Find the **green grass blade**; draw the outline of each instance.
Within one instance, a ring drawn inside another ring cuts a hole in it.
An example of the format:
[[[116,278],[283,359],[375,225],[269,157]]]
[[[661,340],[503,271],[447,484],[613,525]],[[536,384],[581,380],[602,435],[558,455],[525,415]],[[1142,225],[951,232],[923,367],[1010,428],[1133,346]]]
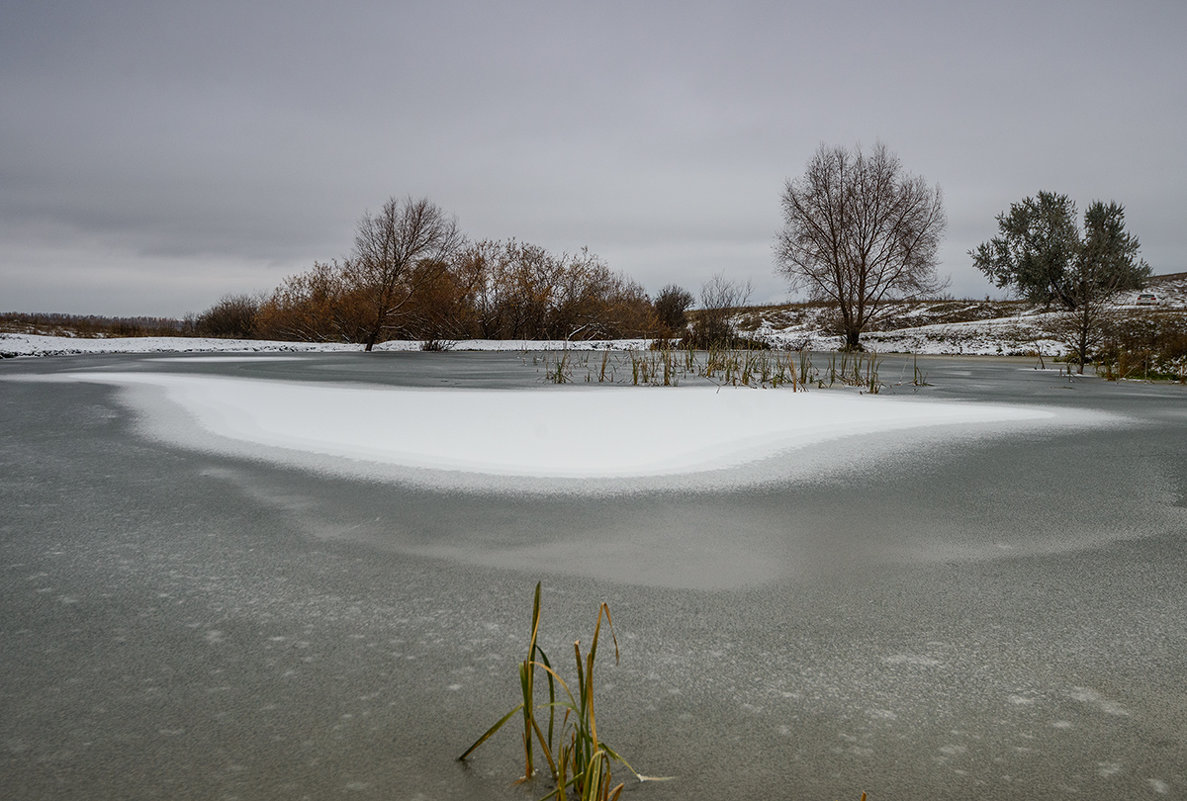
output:
[[[459,761],[463,761],[477,748],[490,737],[521,709],[522,703],[514,708],[504,716],[489,729],[460,756],[458,758]]]
[[[606,771],[606,760],[604,754],[597,752],[592,757],[586,767],[582,780],[581,797],[582,801],[596,801],[600,798],[603,783],[607,777],[604,775]]]
[[[546,670],[546,676],[548,681],[549,709],[549,718],[547,738],[550,751],[554,746],[554,731],[555,715],[556,691],[554,675],[551,669],[551,665],[545,652],[537,645],[535,650],[539,657],[540,662]]]
[[[538,582],[535,588],[533,609],[531,627],[531,635],[529,644],[528,657],[529,661],[533,659],[537,641],[539,627],[541,603],[541,582]]]
[[[532,729],[534,721],[534,668],[532,663],[524,661],[520,665],[519,672],[523,701],[520,706],[523,714],[524,728],[522,739],[524,749],[525,763],[524,779],[530,778],[534,772],[532,749]]]

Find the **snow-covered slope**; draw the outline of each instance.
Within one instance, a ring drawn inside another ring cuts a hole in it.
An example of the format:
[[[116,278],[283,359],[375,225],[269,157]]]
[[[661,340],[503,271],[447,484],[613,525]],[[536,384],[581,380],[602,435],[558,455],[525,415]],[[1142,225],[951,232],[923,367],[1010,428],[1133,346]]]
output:
[[[940,354],[1029,355],[1040,352],[1046,355],[1064,355],[1068,348],[1055,331],[1063,314],[1015,301],[942,300],[890,303],[877,326],[861,335],[865,348],[881,352],[904,352]],[[840,346],[841,338],[831,332],[830,310],[821,306],[804,304],[752,310],[738,316],[737,323],[740,330],[777,347],[806,348],[817,350],[833,350]],[[1187,272],[1153,278],[1147,290],[1122,293],[1113,305],[1112,315],[1187,314]],[[1138,294],[1151,293],[1158,299],[1153,305],[1137,304]]]

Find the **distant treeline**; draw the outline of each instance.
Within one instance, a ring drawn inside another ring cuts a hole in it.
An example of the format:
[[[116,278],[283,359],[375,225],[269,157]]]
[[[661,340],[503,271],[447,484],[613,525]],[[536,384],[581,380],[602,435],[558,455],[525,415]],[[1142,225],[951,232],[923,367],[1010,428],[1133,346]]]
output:
[[[0,314],[0,331],[8,332],[57,336],[94,337],[179,336],[196,336],[197,315],[182,320],[159,317],[110,317],[94,315],[76,315],[56,313],[33,313],[8,312]]]

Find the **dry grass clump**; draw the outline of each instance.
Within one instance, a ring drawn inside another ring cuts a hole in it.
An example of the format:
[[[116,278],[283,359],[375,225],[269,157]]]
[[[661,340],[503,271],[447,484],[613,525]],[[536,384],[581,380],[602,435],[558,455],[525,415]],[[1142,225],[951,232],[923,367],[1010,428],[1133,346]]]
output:
[[[535,751],[537,745],[546,762],[556,788],[543,797],[566,801],[571,798],[587,801],[616,801],[624,788],[624,783],[614,784],[611,772],[613,763],[620,763],[640,781],[659,780],[643,776],[598,736],[594,706],[594,672],[603,618],[611,634],[617,663],[619,659],[618,645],[607,603],[600,606],[588,653],[582,654],[580,640],[573,643],[576,672],[575,681],[567,682],[559,675],[538,643],[541,587],[538,582],[535,592],[527,657],[519,666],[519,683],[523,700],[500,719],[457,759],[464,760],[519,712],[523,720],[524,775],[517,781],[526,782],[536,774]],[[547,684],[548,703],[536,703],[537,676],[542,676]],[[542,724],[541,709],[547,712],[546,729]],[[557,711],[563,712],[558,729]]]
[[[540,800],[618,801],[626,785],[622,782],[614,783],[611,770],[615,762],[622,765],[640,782],[669,780],[674,777],[648,777],[639,773],[598,735],[594,707],[594,671],[603,619],[613,640],[616,664],[620,655],[609,608],[606,603],[600,604],[588,653],[582,653],[580,640],[573,643],[576,679],[567,683],[554,668],[538,641],[541,609],[541,583],[536,583],[527,656],[519,665],[518,674],[522,700],[479,737],[457,760],[463,761],[507,723],[518,714],[523,722],[524,773],[516,783],[527,782],[536,775],[535,756],[537,747],[547,764],[555,787]],[[547,684],[548,703],[536,703],[537,679],[541,675]],[[563,712],[558,730],[557,711]],[[547,712],[546,727],[542,710]],[[860,801],[868,801],[864,792]]]

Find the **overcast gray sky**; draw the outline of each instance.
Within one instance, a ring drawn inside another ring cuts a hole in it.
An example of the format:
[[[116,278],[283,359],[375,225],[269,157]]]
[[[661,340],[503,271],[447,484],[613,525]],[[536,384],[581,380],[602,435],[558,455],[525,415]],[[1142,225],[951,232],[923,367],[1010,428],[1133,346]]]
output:
[[[1083,208],[1093,199],[1118,200],[1155,273],[1187,270],[1187,2],[1108,2],[845,2],[569,2],[373,2],[0,0],[0,310],[176,316],[207,308],[225,294],[271,290],[287,275],[349,252],[356,220],[391,196],[426,196],[453,214],[470,238],[516,238],[563,252],[586,247],[654,292],[671,281],[695,291],[716,272],[753,283],[756,302],[788,298],[771,260],[784,182],[800,174],[819,145],[887,144],[908,169],[943,188],[949,221],[939,267],[955,295],[982,297],[992,289],[971,267],[966,251],[996,233],[995,215],[1040,188],[1067,193]]]

